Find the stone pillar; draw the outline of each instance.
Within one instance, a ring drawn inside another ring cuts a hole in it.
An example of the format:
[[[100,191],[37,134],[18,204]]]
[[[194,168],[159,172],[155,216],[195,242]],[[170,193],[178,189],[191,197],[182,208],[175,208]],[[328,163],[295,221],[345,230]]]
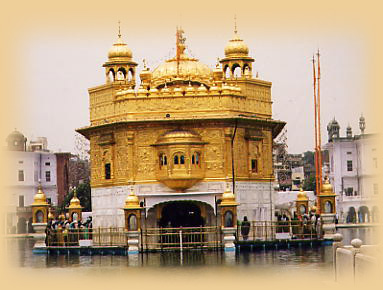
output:
[[[222,200],[219,206],[220,207],[221,221],[221,226],[223,234],[223,238],[222,242],[224,247],[224,252],[230,252],[235,251],[235,243],[234,245],[235,238],[237,219],[237,208],[238,204],[235,200],[235,196],[230,189],[228,181],[226,190],[222,196]]]
[[[127,240],[128,254],[139,254],[139,242],[141,227],[141,212],[142,208],[139,203],[138,197],[135,194],[133,184],[131,187],[131,191],[127,198],[126,198],[124,210],[125,218],[125,229]]]
[[[343,237],[340,233],[336,233],[333,237],[334,242],[333,242],[332,246],[333,262],[334,277],[335,281],[337,280],[336,261],[336,252],[338,248],[343,246]]]
[[[321,217],[323,234],[323,239],[328,240],[333,240],[336,233],[335,218],[335,214],[323,214],[322,212]]]
[[[31,206],[32,208],[32,226],[35,232],[34,238],[36,239],[35,244],[33,248],[33,253],[46,253],[47,251],[45,240],[46,236],[46,229],[48,221],[48,211],[49,205],[46,200],[46,197],[42,189],[41,183],[39,183],[37,192],[34,197],[34,201]]]

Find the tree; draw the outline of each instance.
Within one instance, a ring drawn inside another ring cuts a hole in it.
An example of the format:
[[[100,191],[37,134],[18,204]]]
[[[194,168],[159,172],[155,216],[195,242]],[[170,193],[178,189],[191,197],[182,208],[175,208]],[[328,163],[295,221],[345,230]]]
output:
[[[82,183],[78,185],[77,190],[77,197],[79,198],[82,208],[83,206],[83,211],[87,212],[92,210],[91,205],[91,190],[90,185],[87,181],[86,183]],[[71,189],[65,197],[62,204],[58,207],[59,212],[64,212],[66,207],[68,207],[70,203],[70,200],[73,198],[74,194],[74,189]]]
[[[313,151],[307,151],[303,153],[303,159],[304,163],[307,163],[312,165],[315,166],[314,153]]]
[[[316,187],[316,181],[315,176],[310,176],[309,178],[305,179],[303,186],[303,190],[308,191],[315,191]]]

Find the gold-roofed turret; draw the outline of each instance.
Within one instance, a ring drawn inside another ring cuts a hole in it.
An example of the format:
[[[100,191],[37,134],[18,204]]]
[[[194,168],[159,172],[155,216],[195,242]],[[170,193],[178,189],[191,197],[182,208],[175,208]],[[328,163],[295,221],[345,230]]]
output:
[[[70,199],[70,204],[68,208],[69,209],[75,209],[82,208],[81,203],[80,205],[80,201],[77,196],[77,191],[76,187],[74,187],[73,192],[73,196],[71,200]]]
[[[53,216],[52,210],[50,207],[48,210],[48,220],[53,220],[54,218],[54,214]]]
[[[37,192],[34,196],[34,202],[31,204],[35,206],[38,205],[46,205],[48,204],[46,200],[46,196],[42,189],[42,186],[40,182],[38,186],[38,190]]]
[[[321,192],[321,194],[334,194],[333,189],[333,187],[329,181],[328,177],[326,176],[322,185]]]
[[[230,186],[228,182],[226,184],[226,189],[224,193],[222,195],[222,200],[220,204],[221,206],[230,205],[238,205],[238,203],[236,201],[234,193],[230,190]]]
[[[300,201],[304,201],[308,200],[308,199],[307,195],[305,191],[303,191],[302,187],[301,187],[299,192],[297,196],[297,200]]]
[[[140,208],[139,200],[137,196],[136,196],[134,192],[134,189],[133,184],[130,189],[130,192],[125,201],[125,205],[124,209],[135,209]]]

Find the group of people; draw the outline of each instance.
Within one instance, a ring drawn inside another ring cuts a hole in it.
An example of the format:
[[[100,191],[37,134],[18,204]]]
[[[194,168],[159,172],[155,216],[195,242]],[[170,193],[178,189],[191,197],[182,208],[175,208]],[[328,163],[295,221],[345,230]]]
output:
[[[277,220],[275,228],[275,233],[290,233],[293,238],[313,238],[315,237],[320,238],[322,233],[322,224],[321,217],[318,213],[310,212],[309,214],[297,215],[295,212],[291,219],[285,214],[280,214],[277,216]],[[250,231],[251,225],[246,215],[242,223],[241,221],[240,229],[243,240],[247,241]]]
[[[46,232],[46,242],[45,240],[47,246],[76,246],[79,244],[79,240],[86,239],[92,239],[92,218],[88,217],[85,222],[80,221],[76,220],[70,221],[67,215],[66,217],[61,216],[57,219],[53,219],[49,220],[47,225]]]

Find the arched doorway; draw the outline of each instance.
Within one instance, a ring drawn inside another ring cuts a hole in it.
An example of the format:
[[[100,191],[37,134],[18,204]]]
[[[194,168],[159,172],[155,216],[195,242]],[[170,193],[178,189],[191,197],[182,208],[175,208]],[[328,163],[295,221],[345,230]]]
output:
[[[346,222],[349,223],[356,223],[356,212],[354,207],[350,207],[347,215]]]
[[[26,219],[22,217],[21,216],[18,220],[17,227],[17,233],[19,234],[23,234],[27,232],[27,228]]]
[[[369,217],[370,215],[369,210],[367,206],[361,206],[359,209],[359,221],[360,223],[364,223],[369,222]]]
[[[173,228],[178,227],[199,227],[205,225],[205,221],[201,214],[201,209],[197,203],[192,201],[173,201],[165,204],[162,208],[161,213],[161,217],[159,221],[159,227],[171,227]]]

